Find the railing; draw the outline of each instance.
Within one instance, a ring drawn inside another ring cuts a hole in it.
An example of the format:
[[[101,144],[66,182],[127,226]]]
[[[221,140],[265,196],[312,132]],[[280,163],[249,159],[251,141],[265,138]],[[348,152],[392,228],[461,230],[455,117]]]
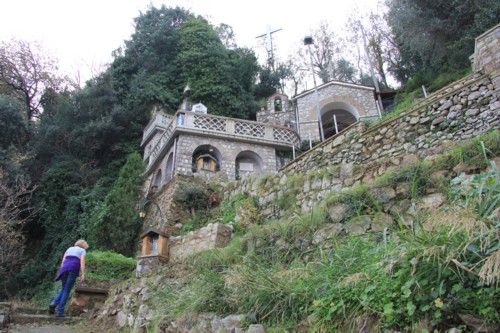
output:
[[[292,148],[293,145],[297,149],[300,145],[300,137],[295,131],[289,128],[276,126],[237,119],[192,112],[178,112],[174,117],[174,121],[168,126],[153,149],[150,158],[149,166],[154,163],[164,147],[170,140],[175,132],[180,130],[191,131],[201,131],[211,133],[225,137],[230,137],[234,139],[264,142],[276,146]]]
[[[156,114],[156,115],[147,125],[143,133],[143,141],[142,139],[143,143],[153,130],[153,129],[157,127],[166,128],[172,121],[174,116],[161,114]]]

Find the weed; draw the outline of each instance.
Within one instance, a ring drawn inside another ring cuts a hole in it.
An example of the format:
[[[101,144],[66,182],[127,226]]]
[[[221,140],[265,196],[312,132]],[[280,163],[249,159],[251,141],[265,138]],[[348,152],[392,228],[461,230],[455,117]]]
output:
[[[303,189],[304,179],[303,174],[292,174],[287,177],[286,182],[286,189],[278,199],[277,204],[280,209],[286,208],[289,209],[296,207],[296,197],[299,192]]]

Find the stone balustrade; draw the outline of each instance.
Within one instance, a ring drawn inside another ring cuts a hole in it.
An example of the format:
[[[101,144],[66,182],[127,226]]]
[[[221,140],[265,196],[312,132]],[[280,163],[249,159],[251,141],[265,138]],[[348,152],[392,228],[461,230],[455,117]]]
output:
[[[161,113],[157,113],[150,121],[147,125],[143,133],[143,136],[141,145],[144,143],[153,132],[155,128],[161,128],[166,129],[171,123],[173,119],[174,118],[170,115],[163,114]]]
[[[184,111],[176,113],[173,120],[162,135],[154,147],[149,157],[148,170],[153,166],[163,151],[171,142],[177,133],[181,132],[202,135],[209,137],[225,138],[229,138],[233,140],[253,143],[258,142],[281,148],[298,148],[300,145],[300,137],[294,130],[286,127],[277,126],[238,119],[193,112],[187,112]]]

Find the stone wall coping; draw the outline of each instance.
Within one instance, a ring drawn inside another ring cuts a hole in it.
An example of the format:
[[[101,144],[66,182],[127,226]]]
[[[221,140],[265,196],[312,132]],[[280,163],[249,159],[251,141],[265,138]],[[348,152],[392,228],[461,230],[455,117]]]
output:
[[[487,35],[491,33],[493,31],[499,28],[500,28],[500,23],[496,25],[491,28],[482,34],[475,38],[476,44],[477,46],[477,41],[483,38]]]
[[[76,294],[77,293],[92,294],[103,294],[107,295],[109,293],[109,289],[100,288],[96,288],[86,287],[77,286],[75,289]]]
[[[309,155],[313,152],[320,149],[329,144],[339,136],[348,134],[349,132],[358,126],[359,126],[360,122],[359,121],[352,124],[347,127],[341,132],[338,133],[330,137],[324,141],[318,144],[311,149],[303,153],[287,164],[280,169],[280,172],[285,171],[298,162]]]
[[[317,91],[330,86],[333,85],[348,87],[358,89],[368,90],[375,91],[375,88],[370,86],[356,84],[343,82],[339,81],[331,81],[316,87]],[[297,98],[302,97],[315,92],[314,88],[307,91],[297,95],[292,98],[292,100],[296,100]]]

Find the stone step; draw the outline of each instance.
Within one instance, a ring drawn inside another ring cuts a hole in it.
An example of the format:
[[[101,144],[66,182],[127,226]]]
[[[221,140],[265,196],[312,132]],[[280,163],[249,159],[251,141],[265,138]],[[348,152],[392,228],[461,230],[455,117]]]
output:
[[[13,312],[19,314],[43,314],[47,315],[48,313],[48,308],[35,308],[21,307],[17,307],[13,309]]]
[[[10,333],[81,333],[82,331],[76,328],[71,326],[57,325],[45,325],[41,326],[21,325],[16,325],[10,326],[7,332]]]
[[[39,324],[48,323],[69,324],[73,324],[81,320],[79,318],[69,317],[55,317],[54,315],[42,314],[23,314],[13,313],[10,317],[10,322],[16,324]]]

